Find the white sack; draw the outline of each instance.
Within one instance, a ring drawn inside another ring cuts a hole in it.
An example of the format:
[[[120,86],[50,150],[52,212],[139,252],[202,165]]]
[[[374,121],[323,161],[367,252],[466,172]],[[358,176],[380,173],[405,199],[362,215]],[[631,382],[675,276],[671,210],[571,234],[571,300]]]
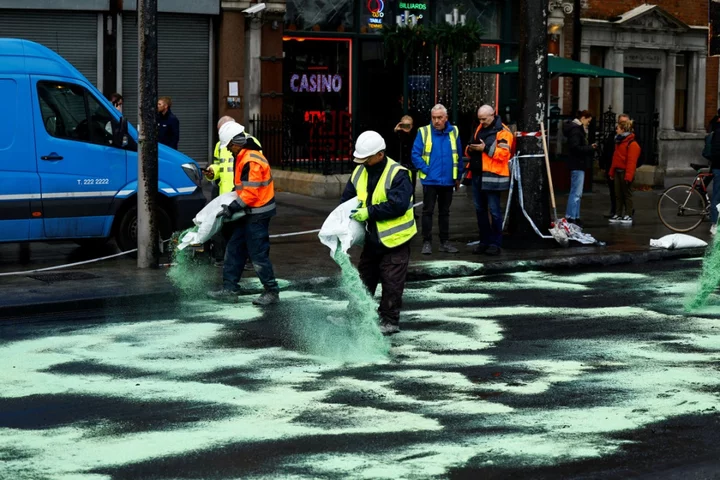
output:
[[[357,208],[359,203],[356,196],[337,207],[327,218],[323,224],[318,235],[320,241],[330,249],[330,254],[334,259],[338,241],[340,242],[342,250],[345,254],[352,245],[361,245],[364,241],[365,229],[364,224],[350,218],[351,211]]]
[[[230,220],[216,217],[223,210],[222,205],[228,205],[237,199],[237,192],[229,192],[215,198],[204,207],[193,219],[194,224],[198,226],[197,231],[192,231],[187,233],[181,238],[178,246],[178,250],[182,250],[190,245],[200,245],[210,240],[220,228],[224,221],[234,221],[244,216],[246,212],[242,211],[235,214]]]
[[[657,247],[669,249],[694,248],[699,247],[704,247],[708,245],[706,242],[698,238],[689,235],[678,233],[667,235],[657,240],[653,239],[650,240],[650,247]]]

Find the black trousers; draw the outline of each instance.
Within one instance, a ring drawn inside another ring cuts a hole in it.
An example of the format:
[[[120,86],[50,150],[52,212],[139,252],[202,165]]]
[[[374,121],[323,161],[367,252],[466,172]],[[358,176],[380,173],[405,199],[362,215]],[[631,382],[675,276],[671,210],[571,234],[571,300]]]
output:
[[[616,214],[617,207],[615,187],[615,183],[614,179],[611,179],[606,171],[605,175],[606,183],[608,187],[610,194],[611,207],[610,208],[610,214],[611,216]]]
[[[449,240],[449,212],[453,197],[454,186],[423,186],[423,192],[424,196],[423,201],[422,232],[423,241],[430,242],[432,238],[432,233],[433,213],[437,202],[438,207],[438,216],[439,236],[441,243],[445,242]]]
[[[358,266],[358,271],[363,282],[373,296],[379,283],[382,285],[382,295],[378,311],[381,321],[398,324],[402,305],[402,300],[409,262],[410,252],[409,242],[397,247],[380,252],[371,247],[366,246],[362,252]]]

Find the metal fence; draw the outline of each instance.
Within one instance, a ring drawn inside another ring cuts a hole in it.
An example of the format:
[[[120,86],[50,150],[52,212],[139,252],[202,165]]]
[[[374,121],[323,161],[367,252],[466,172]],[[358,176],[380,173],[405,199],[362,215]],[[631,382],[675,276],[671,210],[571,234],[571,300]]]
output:
[[[352,160],[352,140],[350,116],[345,112],[315,112],[301,116],[277,116],[255,115],[250,120],[251,133],[257,137],[262,144],[264,153],[273,167],[289,170],[328,175],[350,173],[354,167]]]
[[[632,118],[633,122],[633,128],[639,141],[645,165],[658,165],[659,155],[658,138],[657,138],[659,123],[659,113],[655,112],[651,114],[638,115],[636,118]],[[610,108],[600,116],[600,120],[595,137],[597,142],[602,142],[611,137],[616,136],[615,127],[617,123],[617,114]]]

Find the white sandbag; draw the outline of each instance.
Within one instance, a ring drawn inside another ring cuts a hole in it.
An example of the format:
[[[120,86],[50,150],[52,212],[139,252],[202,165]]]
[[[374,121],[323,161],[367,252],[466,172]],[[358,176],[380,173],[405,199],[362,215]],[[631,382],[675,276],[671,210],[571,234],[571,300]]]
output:
[[[221,227],[223,222],[232,221],[236,220],[244,216],[245,212],[241,211],[233,215],[231,219],[227,220],[216,217],[223,210],[222,205],[228,205],[237,199],[237,192],[229,192],[215,198],[204,207],[193,219],[194,224],[198,226],[197,230],[188,232],[181,238],[177,248],[181,250],[190,245],[199,245],[208,241]]]
[[[364,224],[350,218],[351,211],[357,208],[359,203],[356,196],[337,207],[327,218],[323,224],[318,235],[321,242],[329,248],[331,257],[334,257],[339,240],[343,252],[347,252],[350,247],[354,245],[359,245],[364,242],[365,228]]]
[[[669,249],[694,248],[707,246],[708,244],[704,241],[698,238],[689,235],[678,233],[667,235],[657,240],[653,239],[650,240],[650,247],[657,247]]]

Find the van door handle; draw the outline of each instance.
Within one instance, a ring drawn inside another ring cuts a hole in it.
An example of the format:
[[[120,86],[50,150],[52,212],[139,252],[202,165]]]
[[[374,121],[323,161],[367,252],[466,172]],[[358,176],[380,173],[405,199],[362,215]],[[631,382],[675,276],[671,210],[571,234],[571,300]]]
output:
[[[41,159],[47,161],[54,161],[61,160],[65,157],[61,156],[60,157],[57,153],[53,152],[51,154],[46,156],[42,156]]]

